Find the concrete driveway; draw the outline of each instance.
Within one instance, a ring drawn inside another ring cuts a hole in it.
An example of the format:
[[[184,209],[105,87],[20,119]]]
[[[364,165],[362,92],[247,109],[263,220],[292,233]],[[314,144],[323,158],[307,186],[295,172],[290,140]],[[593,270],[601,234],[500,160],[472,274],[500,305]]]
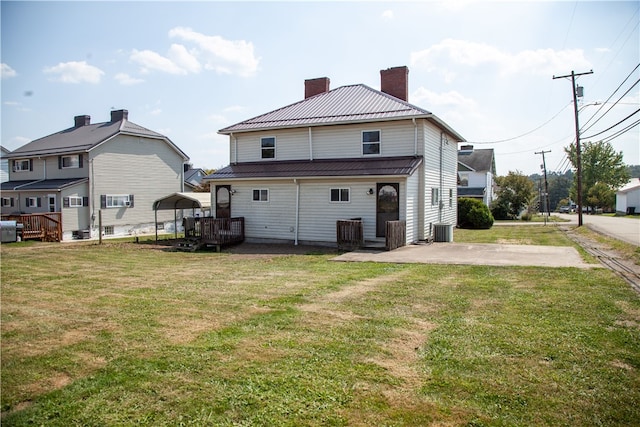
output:
[[[603,267],[599,264],[589,264],[584,262],[576,249],[571,247],[499,244],[469,244],[452,242],[454,243],[436,243],[405,246],[392,251],[360,250],[346,253],[332,259],[333,261],[358,262],[368,261],[373,262],[404,263],[453,264],[508,266],[568,267],[587,269]]]

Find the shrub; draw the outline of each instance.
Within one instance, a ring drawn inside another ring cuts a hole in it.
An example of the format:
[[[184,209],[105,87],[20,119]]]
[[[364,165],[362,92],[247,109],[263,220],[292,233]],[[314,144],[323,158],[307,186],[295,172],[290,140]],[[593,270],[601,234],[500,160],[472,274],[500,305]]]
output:
[[[462,198],[458,200],[458,225],[460,228],[481,229],[488,229],[492,227],[494,220],[493,216],[488,207],[480,200],[468,198]]]
[[[510,216],[509,207],[509,203],[505,200],[500,198],[492,203],[491,208],[491,213],[496,220],[503,220],[514,219]]]

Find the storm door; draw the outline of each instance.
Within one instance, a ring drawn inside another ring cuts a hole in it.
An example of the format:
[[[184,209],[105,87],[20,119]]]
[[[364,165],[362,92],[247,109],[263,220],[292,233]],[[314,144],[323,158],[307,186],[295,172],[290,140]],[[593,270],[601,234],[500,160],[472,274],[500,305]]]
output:
[[[399,219],[399,183],[377,183],[377,203],[376,226],[376,237],[385,237],[385,229],[387,221],[395,221]]]
[[[231,200],[230,185],[220,185],[216,187],[216,218],[230,218],[231,214]]]

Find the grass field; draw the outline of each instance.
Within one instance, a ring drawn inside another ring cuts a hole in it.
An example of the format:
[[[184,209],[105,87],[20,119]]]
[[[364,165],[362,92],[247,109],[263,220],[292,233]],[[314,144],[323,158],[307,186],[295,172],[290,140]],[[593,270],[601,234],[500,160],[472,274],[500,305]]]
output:
[[[1,359],[2,425],[71,425],[360,426],[516,426],[630,426],[640,420],[640,300],[627,284],[608,270],[551,269],[535,268],[330,262],[333,255],[320,252],[296,255],[170,252],[162,246],[116,242],[103,243],[1,245]],[[498,241],[556,245],[573,244],[556,227],[506,226],[483,231],[455,231],[455,241]]]

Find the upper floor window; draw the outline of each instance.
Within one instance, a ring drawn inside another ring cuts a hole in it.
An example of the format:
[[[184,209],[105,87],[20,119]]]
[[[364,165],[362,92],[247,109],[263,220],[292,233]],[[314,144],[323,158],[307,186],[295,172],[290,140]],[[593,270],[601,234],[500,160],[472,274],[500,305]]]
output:
[[[59,169],[72,168],[82,168],[82,155],[69,155],[65,156],[59,156]]]
[[[261,140],[261,159],[275,159],[276,145],[276,137],[262,137]]]
[[[14,160],[13,167],[13,171],[15,172],[28,171],[32,170],[32,163],[31,159],[20,159],[18,160]]]
[[[431,204],[434,206],[438,205],[440,201],[440,199],[439,188],[435,188],[435,187],[431,189]]]
[[[330,201],[333,203],[348,203],[350,200],[350,188],[330,188]]]
[[[14,201],[13,197],[2,197],[2,206],[5,207],[13,207],[14,205]]]
[[[377,155],[381,154],[381,148],[380,133],[379,129],[374,131],[362,131],[362,151],[363,155]]]
[[[457,185],[467,187],[469,184],[469,173],[459,172],[459,184]]]

